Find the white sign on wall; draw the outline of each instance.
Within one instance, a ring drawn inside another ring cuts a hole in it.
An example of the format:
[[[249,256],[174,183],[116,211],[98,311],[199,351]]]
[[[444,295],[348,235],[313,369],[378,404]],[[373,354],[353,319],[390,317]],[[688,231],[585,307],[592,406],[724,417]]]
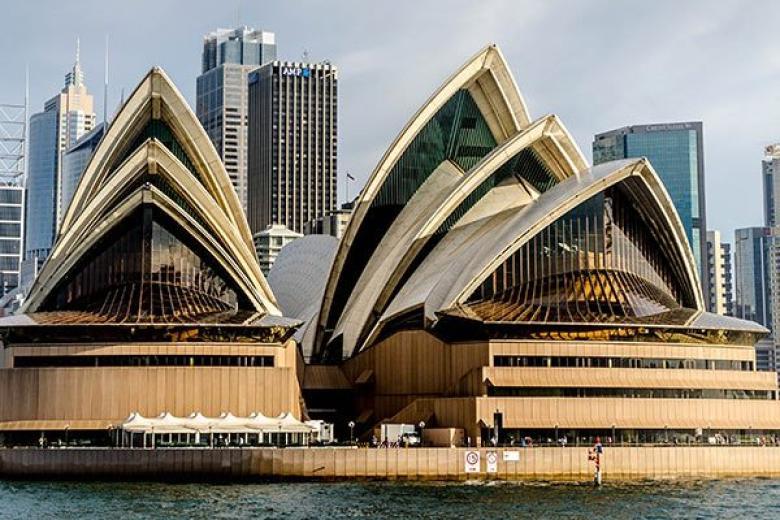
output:
[[[520,459],[520,452],[518,451],[504,451],[503,454],[503,460],[506,461],[511,461],[518,462]]]
[[[486,455],[486,469],[487,473],[498,473],[498,453],[494,451],[489,451]]]
[[[465,465],[465,473],[479,473],[480,469],[480,452],[470,450],[465,452],[465,457],[464,461]]]

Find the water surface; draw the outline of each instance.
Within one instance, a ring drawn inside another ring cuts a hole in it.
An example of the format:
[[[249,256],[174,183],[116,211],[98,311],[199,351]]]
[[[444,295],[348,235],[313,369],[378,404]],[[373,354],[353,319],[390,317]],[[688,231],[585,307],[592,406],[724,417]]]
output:
[[[5,518],[210,518],[392,518],[402,516],[408,518],[545,518],[553,516],[570,518],[780,518],[780,480],[742,480],[623,485],[606,485],[600,488],[582,485],[551,485],[508,483],[419,483],[373,482],[225,484],[93,483],[0,481],[0,517]]]

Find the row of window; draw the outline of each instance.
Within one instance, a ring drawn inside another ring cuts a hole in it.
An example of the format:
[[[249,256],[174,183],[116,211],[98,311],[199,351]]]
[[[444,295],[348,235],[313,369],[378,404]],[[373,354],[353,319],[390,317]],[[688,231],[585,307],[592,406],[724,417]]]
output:
[[[20,188],[0,188],[0,204],[21,204],[23,197],[23,190]]]
[[[0,221],[21,221],[21,206],[0,206]]]
[[[69,367],[274,367],[274,356],[230,356],[208,355],[129,355],[107,356],[75,356],[14,356],[14,367],[19,368]]]
[[[715,370],[729,370],[754,371],[754,361],[730,360],[683,359],[639,358],[599,357],[551,356],[518,356],[498,355],[494,357],[494,367],[562,367],[585,368],[591,367],[602,368],[641,368]]]
[[[767,390],[702,389],[660,389],[642,388],[638,389],[622,388],[571,388],[539,387],[492,387],[488,388],[488,396],[495,397],[553,397],[576,398],[600,398],[605,397],[628,398],[666,398],[689,399],[761,399],[770,400],[775,399],[775,392]]]
[[[0,223],[0,237],[19,237],[21,234],[21,225],[14,223]]]

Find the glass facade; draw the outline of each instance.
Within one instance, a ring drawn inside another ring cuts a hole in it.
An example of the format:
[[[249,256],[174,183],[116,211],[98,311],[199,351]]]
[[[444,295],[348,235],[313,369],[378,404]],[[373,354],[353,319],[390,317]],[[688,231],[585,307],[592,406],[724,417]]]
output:
[[[681,399],[751,399],[774,400],[776,392],[768,390],[714,389],[669,389],[647,388],[558,388],[536,387],[497,387],[489,386],[487,395],[491,397],[538,397],[591,398],[607,397],[618,398],[658,398]]]
[[[63,203],[62,192],[63,183],[61,158],[67,149],[76,144],[80,137],[94,128],[96,116],[93,111],[93,100],[86,90],[77,55],[77,60],[71,73],[66,76],[66,84],[60,93],[46,102],[43,111],[30,117],[29,129],[27,190],[25,259],[36,258],[35,262],[43,262],[49,254],[58,230],[59,222],[66,208]]]
[[[776,144],[768,147],[765,151],[765,156],[762,162],[762,171],[764,206],[764,225],[768,227],[773,227],[777,225],[777,220],[775,202],[780,196],[780,145]]]
[[[490,321],[579,322],[593,323],[619,321],[624,318],[643,318],[693,306],[693,302],[686,300],[678,271],[658,245],[659,241],[654,232],[645,222],[621,187],[613,187],[591,198],[544,229],[531,239],[497,269],[470,298],[471,305]]]
[[[247,208],[248,140],[248,74],[258,67],[276,59],[275,36],[271,33],[243,28],[232,30],[218,30],[208,35],[204,41],[202,74],[196,80],[196,115],[223,161],[243,208]]]
[[[21,266],[23,238],[24,188],[16,185],[10,185],[0,186],[0,294],[5,294],[19,285]]]
[[[112,355],[108,356],[72,355],[70,356],[14,356],[13,361],[14,368],[71,367],[81,367],[85,368],[94,367],[274,367],[274,356],[239,356],[217,355]]]
[[[734,260],[734,317],[756,322],[768,328],[772,328],[771,290],[769,273],[770,265],[771,243],[770,228],[763,227],[735,229]]]
[[[27,185],[28,192],[26,232],[26,252],[36,252],[45,257],[51,249],[55,233],[55,207],[58,161],[58,119],[56,111],[51,110],[33,115],[30,119],[29,158]]]
[[[676,369],[699,370],[721,370],[754,371],[754,361],[668,358],[664,359],[654,358],[585,357],[563,356],[520,356],[498,355],[493,358],[495,367],[580,368],[621,368],[644,369]]]
[[[702,286],[705,291],[709,288],[706,260],[706,234],[702,123],[695,122],[636,126],[628,127],[597,135],[593,143],[593,160],[595,164],[617,159],[646,157],[660,177],[671,197],[684,228],[699,270]]]
[[[338,149],[338,69],[330,63],[318,63],[312,64],[274,61],[253,72],[249,78],[249,163],[247,205],[249,225],[253,234],[261,232],[271,225],[279,224],[301,234],[306,224],[337,209]]]
[[[107,234],[70,272],[41,308],[42,311],[65,310],[83,311],[113,322],[184,322],[195,319],[200,315],[237,309],[239,303],[236,289],[229,282],[218,263],[203,250],[162,212],[151,206],[145,206],[135,212]]]
[[[233,29],[219,29],[207,35],[204,39],[202,55],[202,73],[225,64],[242,64],[259,66],[276,58],[276,46],[274,33],[243,27]]]
[[[104,132],[104,124],[100,124],[91,132],[83,137],[62,156],[62,177],[61,198],[63,211],[61,217],[63,216],[69,205],[75,192],[81,177],[94,151],[97,147],[101,140]]]

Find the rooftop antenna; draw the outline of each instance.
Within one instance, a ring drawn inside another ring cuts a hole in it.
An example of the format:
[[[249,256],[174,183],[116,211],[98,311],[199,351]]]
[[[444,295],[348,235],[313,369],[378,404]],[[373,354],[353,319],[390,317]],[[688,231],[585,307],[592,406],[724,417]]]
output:
[[[107,124],[108,97],[109,81],[109,36],[110,35],[106,34],[105,39],[105,52],[104,75],[104,86],[103,115],[103,119],[104,125]]]
[[[236,28],[242,27],[241,26],[241,0],[237,0],[236,15]]]

